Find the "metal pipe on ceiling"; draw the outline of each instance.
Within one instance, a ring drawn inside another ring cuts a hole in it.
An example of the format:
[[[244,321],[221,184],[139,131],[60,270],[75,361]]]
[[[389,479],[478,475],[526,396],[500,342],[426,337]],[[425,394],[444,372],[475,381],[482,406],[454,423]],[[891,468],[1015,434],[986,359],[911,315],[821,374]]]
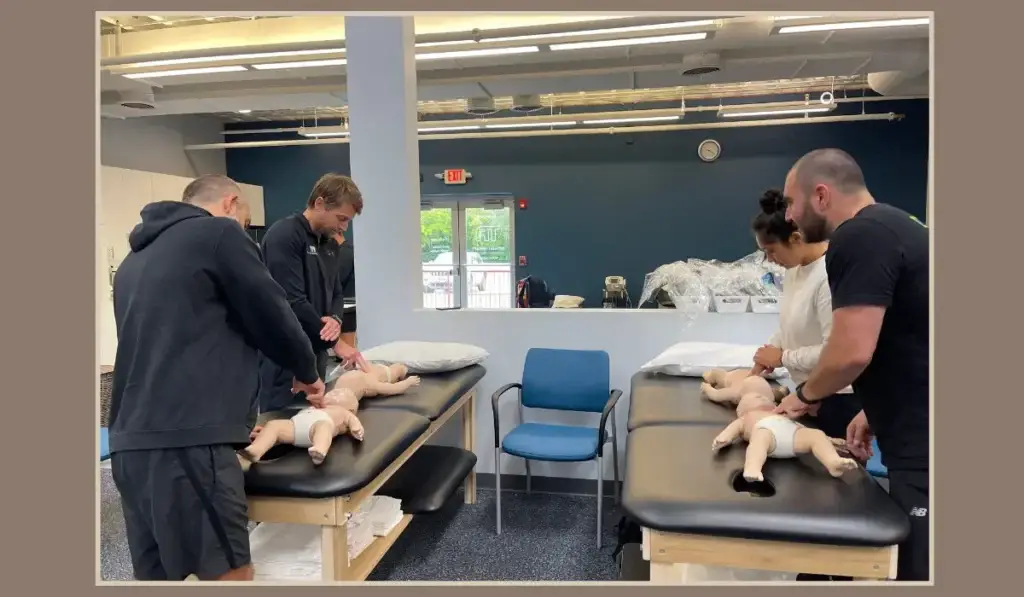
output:
[[[625,134],[690,130],[699,130],[816,124],[846,122],[881,121],[891,121],[900,120],[905,116],[893,112],[883,113],[840,116],[804,117],[770,120],[754,120],[689,124],[642,126],[534,130],[521,130],[490,132],[463,132],[447,134],[435,134],[419,135],[419,141],[467,139],[557,136],[609,134]],[[348,137],[328,138],[243,142],[228,142],[188,145],[183,149],[190,151],[239,148],[275,147],[348,143]]]
[[[571,113],[548,114],[533,116],[522,116],[495,118],[483,118],[440,120],[426,120],[417,122],[421,127],[426,128],[437,126],[469,126],[490,124],[531,123],[557,122],[569,119],[604,119],[670,116],[682,115],[693,112],[718,111],[723,108],[747,108],[751,109],[762,108],[770,109],[788,106],[803,106],[803,102],[789,101],[791,102],[773,102],[742,104],[727,104],[708,106],[688,106],[684,109],[674,108],[638,110]],[[833,103],[849,103],[891,101],[907,101],[928,98],[923,95],[894,96],[842,97],[833,99]],[[291,132],[298,133],[301,127],[227,130],[221,131],[222,135],[277,134]],[[331,116],[324,118],[333,119],[343,118]],[[305,127],[314,131],[316,127]]]

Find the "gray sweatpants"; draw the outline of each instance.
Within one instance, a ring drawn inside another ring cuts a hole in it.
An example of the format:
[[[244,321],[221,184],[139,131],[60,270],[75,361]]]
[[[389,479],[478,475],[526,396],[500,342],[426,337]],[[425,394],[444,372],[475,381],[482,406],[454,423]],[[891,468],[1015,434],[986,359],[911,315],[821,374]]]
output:
[[[230,571],[250,564],[247,502],[245,497],[243,473],[232,446],[216,445],[188,448],[115,452],[111,459],[112,476],[120,495],[125,521],[128,543],[136,579],[142,581],[180,581],[193,573],[202,580],[212,580]]]

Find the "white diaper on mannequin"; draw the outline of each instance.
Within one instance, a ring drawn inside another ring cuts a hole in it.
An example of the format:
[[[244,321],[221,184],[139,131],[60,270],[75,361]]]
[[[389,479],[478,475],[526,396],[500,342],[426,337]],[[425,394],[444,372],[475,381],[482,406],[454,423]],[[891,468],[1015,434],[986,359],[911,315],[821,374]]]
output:
[[[308,448],[312,446],[311,431],[314,424],[321,421],[325,421],[333,425],[333,421],[329,414],[324,410],[310,407],[302,410],[291,418],[294,426],[295,446],[301,448]]]
[[[772,415],[762,419],[756,423],[755,429],[765,429],[773,434],[775,441],[775,448],[767,456],[774,458],[791,458],[795,456],[794,446],[795,438],[795,434],[801,427],[798,423],[786,417],[779,415]]]

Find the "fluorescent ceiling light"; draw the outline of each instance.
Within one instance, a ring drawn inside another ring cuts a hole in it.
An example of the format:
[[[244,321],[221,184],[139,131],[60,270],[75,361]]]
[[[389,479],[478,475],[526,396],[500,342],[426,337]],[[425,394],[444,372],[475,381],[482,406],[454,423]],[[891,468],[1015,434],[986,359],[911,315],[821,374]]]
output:
[[[759,107],[755,105],[744,108],[742,107],[727,107],[719,110],[719,117],[742,117],[765,116],[794,115],[801,115],[813,113],[825,113],[834,110],[836,106],[834,103],[829,105],[817,105],[785,107],[775,109],[771,108]]]
[[[248,114],[252,112],[252,110],[250,109],[240,109],[242,110],[237,110],[237,113],[242,114]]]
[[[472,130],[477,130],[482,127],[478,125],[473,126],[459,126],[439,127],[419,128],[418,132],[422,133],[427,132],[448,132]]]
[[[257,64],[250,65],[257,70],[273,70],[299,68],[324,67],[333,66],[339,66],[347,64],[347,59],[342,58],[340,59],[320,60],[310,61],[286,62]]]
[[[191,64],[233,60],[257,60],[298,56],[307,56],[345,53],[345,48],[332,48],[328,49],[304,50],[252,53],[181,58],[147,61],[122,65],[126,67],[139,68],[186,64]]]
[[[556,122],[528,122],[526,123],[518,122],[486,124],[484,128],[493,129],[535,128],[565,126],[572,126],[578,123],[575,121],[560,121]]]
[[[782,16],[776,16],[772,18],[776,21],[780,21],[793,20],[803,19],[820,18],[819,16],[797,15],[786,15]]]
[[[617,118],[593,120],[584,120],[583,124],[593,125],[594,124],[613,124],[628,123],[651,122],[660,122],[675,121],[679,119],[679,116],[667,116],[663,117],[645,117],[623,118]]]
[[[302,127],[297,131],[300,136],[315,138],[328,137],[343,137],[349,135],[349,131],[341,126],[324,126],[322,127],[314,127],[310,128]]]
[[[539,52],[539,47],[535,46],[526,46],[522,47],[494,48],[431,53],[416,54],[416,60],[447,59],[453,59],[490,56],[522,54]]]
[[[829,31],[897,27],[929,25],[930,20],[928,17],[920,18],[885,20],[852,22],[787,26],[780,28],[778,34],[795,33],[818,32]]]
[[[158,16],[149,16],[150,19],[157,22],[161,22],[164,21],[164,17]]]
[[[707,32],[701,32],[699,33],[691,33],[651,37],[629,38],[583,42],[577,42],[558,44],[551,44],[550,49],[554,51],[563,50],[572,50],[602,48],[677,42],[703,40],[707,38]]]
[[[125,78],[134,79],[147,79],[174,76],[209,74],[235,72],[243,72],[249,70],[243,66],[219,66],[217,67],[208,67],[187,69],[183,69],[122,74]]]
[[[666,30],[688,27],[714,26],[715,21],[711,19],[619,27],[551,33],[531,34],[480,39],[478,43],[491,43],[576,37],[611,34]],[[417,43],[415,47],[429,47],[455,45],[471,43],[476,43],[478,40],[463,40]]]

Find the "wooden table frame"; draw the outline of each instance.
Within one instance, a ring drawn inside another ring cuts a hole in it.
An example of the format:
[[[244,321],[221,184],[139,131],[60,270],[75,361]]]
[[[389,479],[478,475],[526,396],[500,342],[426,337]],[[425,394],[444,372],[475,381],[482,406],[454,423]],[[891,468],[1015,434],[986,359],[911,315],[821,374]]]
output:
[[[664,532],[643,528],[643,558],[650,562],[650,583],[674,585],[686,584],[687,568],[690,564],[782,572],[794,572],[848,576],[858,580],[883,580],[895,578],[897,569],[897,546],[879,547],[843,546],[742,539]]]
[[[347,495],[329,498],[248,497],[249,520],[260,522],[317,525],[321,527],[322,580],[327,581],[364,581],[412,520],[412,514],[405,514],[400,523],[386,536],[377,538],[355,559],[349,561],[347,545],[347,513],[355,512],[365,500],[370,497],[422,446],[453,416],[462,411],[463,449],[473,451],[475,442],[475,392],[475,386],[443,413],[395,460],[362,489]],[[465,504],[476,503],[476,473],[474,468],[465,480]]]

